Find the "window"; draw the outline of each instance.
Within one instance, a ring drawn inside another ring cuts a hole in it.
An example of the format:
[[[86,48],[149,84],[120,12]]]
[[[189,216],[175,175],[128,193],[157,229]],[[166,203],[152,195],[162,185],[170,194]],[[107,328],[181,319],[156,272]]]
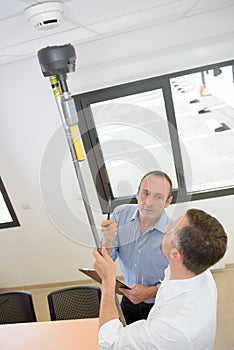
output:
[[[173,100],[179,136],[183,143],[190,159],[192,179],[190,191],[195,192],[212,190],[234,186],[234,166],[233,147],[234,143],[233,139],[234,135],[234,86],[232,78],[232,66],[222,67],[222,68],[209,69],[201,74],[200,72],[184,75],[170,81],[172,89]],[[188,175],[185,167],[185,182],[188,183],[190,174]],[[184,161],[184,155],[182,150],[182,157]]]
[[[19,226],[20,225],[13,208],[11,204],[10,200],[8,196],[5,188],[2,181],[1,176],[0,179],[0,228],[6,228],[10,227]]]
[[[234,98],[233,67],[234,61],[230,61],[143,80],[86,93],[74,96],[79,118],[79,125],[87,157],[99,198],[103,213],[106,213],[108,197],[112,197],[114,207],[122,203],[134,203],[139,182],[141,178],[146,172],[156,169],[164,171],[172,178],[174,201],[179,202],[225,195],[234,194]]]

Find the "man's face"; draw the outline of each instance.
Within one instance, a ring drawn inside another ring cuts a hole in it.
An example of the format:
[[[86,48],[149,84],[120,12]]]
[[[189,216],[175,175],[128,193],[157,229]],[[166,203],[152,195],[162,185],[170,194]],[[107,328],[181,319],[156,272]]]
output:
[[[140,218],[144,219],[151,221],[157,221],[161,215],[164,208],[167,208],[171,202],[172,197],[168,198],[170,190],[170,184],[166,178],[154,175],[148,175],[142,182],[140,188],[137,194],[139,214]]]
[[[169,260],[169,255],[170,251],[173,247],[172,242],[175,237],[175,235],[185,227],[190,226],[192,226],[191,225],[187,216],[185,215],[184,215],[175,220],[171,225],[167,225],[166,230],[166,232],[163,238],[161,245],[161,250],[165,257]]]

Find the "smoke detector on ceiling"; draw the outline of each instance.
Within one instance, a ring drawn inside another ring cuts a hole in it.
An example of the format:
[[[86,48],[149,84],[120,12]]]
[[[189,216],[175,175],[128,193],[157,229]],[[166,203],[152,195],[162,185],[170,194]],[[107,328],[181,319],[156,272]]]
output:
[[[29,21],[33,24],[33,26],[40,30],[56,28],[60,23],[61,17],[62,17],[63,9],[64,8],[63,3],[59,2],[48,2],[46,3],[42,3],[34,5],[26,9],[24,12]]]

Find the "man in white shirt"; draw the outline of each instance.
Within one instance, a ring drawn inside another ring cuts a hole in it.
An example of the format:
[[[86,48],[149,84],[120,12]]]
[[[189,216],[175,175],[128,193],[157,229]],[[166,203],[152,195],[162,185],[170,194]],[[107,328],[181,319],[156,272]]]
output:
[[[184,216],[180,218],[168,227],[162,242],[162,251],[169,261],[169,265],[165,273],[165,278],[162,282],[156,297],[155,304],[151,310],[147,319],[138,321],[124,327],[120,321],[115,301],[115,266],[106,249],[102,247],[102,256],[98,251],[94,251],[94,267],[102,279],[102,296],[100,314],[99,344],[102,350],[107,349],[120,350],[149,350],[153,349],[162,350],[211,350],[215,339],[216,324],[217,289],[209,268],[224,256],[227,246],[227,236],[221,224],[213,217],[199,209],[189,209]],[[123,288],[123,292],[127,297],[129,292]]]

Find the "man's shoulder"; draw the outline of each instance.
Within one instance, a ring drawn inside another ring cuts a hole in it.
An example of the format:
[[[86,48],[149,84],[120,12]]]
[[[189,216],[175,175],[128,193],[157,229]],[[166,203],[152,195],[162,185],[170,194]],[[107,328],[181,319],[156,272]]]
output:
[[[133,215],[136,211],[138,207],[137,204],[122,204],[114,209],[113,215],[119,217],[124,215],[126,219],[126,217],[132,217]]]
[[[127,212],[125,211],[131,212],[135,212],[135,211],[137,208],[138,207],[137,204],[122,204],[120,205],[114,209],[115,214],[116,213],[120,213],[124,211]]]
[[[164,209],[162,213],[160,218],[166,222],[166,224],[170,224],[174,221],[173,220],[167,213],[165,209]]]

